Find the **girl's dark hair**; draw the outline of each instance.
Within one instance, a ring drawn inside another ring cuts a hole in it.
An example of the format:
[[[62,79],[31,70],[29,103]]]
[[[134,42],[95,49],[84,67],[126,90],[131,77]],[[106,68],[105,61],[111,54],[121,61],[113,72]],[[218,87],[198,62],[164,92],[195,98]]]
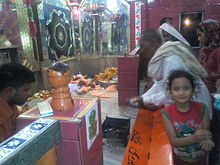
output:
[[[172,83],[174,79],[179,78],[183,78],[183,77],[189,80],[192,86],[192,89],[194,93],[195,91],[196,86],[197,88],[196,80],[191,74],[183,70],[175,70],[173,71],[172,71],[168,77],[168,81],[167,86],[168,86],[168,90],[171,90]]]
[[[5,63],[7,64],[2,64],[0,67],[0,92],[4,89],[8,87],[12,87],[16,89],[17,89],[28,83],[36,82],[35,81],[35,77],[33,72],[24,66],[20,64],[16,63]]]

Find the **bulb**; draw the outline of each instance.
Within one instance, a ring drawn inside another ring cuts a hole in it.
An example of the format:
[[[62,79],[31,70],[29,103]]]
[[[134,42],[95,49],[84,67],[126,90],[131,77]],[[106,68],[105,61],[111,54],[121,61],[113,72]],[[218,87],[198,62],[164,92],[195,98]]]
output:
[[[184,24],[187,26],[188,26],[192,23],[191,22],[188,18],[184,20]]]

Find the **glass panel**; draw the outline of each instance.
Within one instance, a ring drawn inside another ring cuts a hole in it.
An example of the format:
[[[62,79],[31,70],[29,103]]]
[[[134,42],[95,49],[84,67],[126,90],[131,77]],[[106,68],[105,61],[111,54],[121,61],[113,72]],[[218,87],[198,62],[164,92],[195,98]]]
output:
[[[38,4],[38,16],[40,24],[41,38],[42,47],[44,58],[44,59],[48,59],[52,61],[63,60],[69,57],[75,56],[74,51],[73,33],[72,26],[73,26],[71,12],[69,7],[65,0],[45,0]]]
[[[202,21],[204,12],[188,12],[186,13],[181,13],[181,17],[180,28],[181,33],[184,37],[190,44],[193,47],[197,47],[201,46],[199,44],[198,38],[196,32],[196,28],[201,21]]]
[[[31,35],[36,31],[32,29],[30,29],[30,26],[34,24],[31,21],[31,15],[32,11],[29,7],[29,11],[27,8],[27,4],[22,1],[24,0],[0,0],[0,35],[1,63],[10,62],[15,62],[26,63],[27,66],[33,71],[39,70],[38,69],[38,65],[35,61],[34,56],[32,39],[35,38]]]
[[[0,0],[0,48],[5,47],[18,46],[19,50],[20,51],[22,52],[23,51],[23,47],[22,45],[20,32],[18,16],[15,2],[11,1],[4,0]]]
[[[129,23],[130,5],[124,0],[84,0],[79,3],[80,16],[79,17],[79,29],[81,45],[81,49],[82,55],[121,55],[129,50],[129,38],[130,34]]]

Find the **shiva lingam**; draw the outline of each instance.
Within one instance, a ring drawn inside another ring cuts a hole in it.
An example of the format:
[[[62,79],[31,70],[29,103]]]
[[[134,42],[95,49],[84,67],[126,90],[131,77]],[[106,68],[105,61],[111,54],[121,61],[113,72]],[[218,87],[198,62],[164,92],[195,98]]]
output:
[[[52,85],[52,95],[51,106],[53,109],[54,110],[59,110],[63,111],[68,110],[72,110],[74,105],[74,103],[69,90],[68,83],[70,82],[72,74],[67,64],[61,62],[57,62],[52,65],[52,67],[47,70],[47,74],[49,83]]]

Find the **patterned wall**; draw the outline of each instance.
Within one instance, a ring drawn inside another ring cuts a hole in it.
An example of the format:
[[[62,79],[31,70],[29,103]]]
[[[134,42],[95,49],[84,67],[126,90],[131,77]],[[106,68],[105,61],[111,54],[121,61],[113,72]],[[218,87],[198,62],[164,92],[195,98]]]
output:
[[[135,45],[137,48],[138,44],[138,40],[140,39],[141,33],[141,25],[142,27],[141,20],[141,3],[137,2],[135,2]]]

